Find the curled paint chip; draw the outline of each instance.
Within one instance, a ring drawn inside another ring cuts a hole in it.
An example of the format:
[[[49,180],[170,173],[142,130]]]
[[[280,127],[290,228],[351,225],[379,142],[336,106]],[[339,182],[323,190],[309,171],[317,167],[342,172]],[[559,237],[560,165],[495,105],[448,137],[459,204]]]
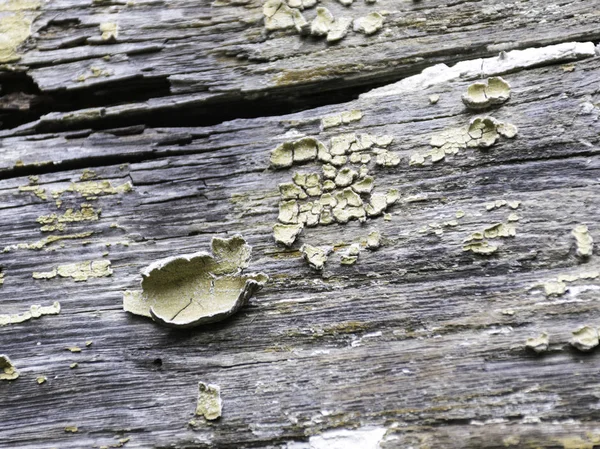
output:
[[[195,414],[198,416],[204,416],[205,419],[210,420],[215,420],[221,417],[222,409],[222,402],[220,394],[220,387],[213,384],[207,384],[203,382],[199,382],[198,387],[198,396],[196,410]]]
[[[297,237],[303,230],[303,225],[301,224],[283,225],[285,224],[275,224],[273,227],[273,233],[275,241],[289,247],[293,244]]]
[[[0,380],[13,380],[18,379],[19,375],[18,371],[11,361],[7,355],[1,354],[0,357]]]
[[[576,330],[572,332],[573,338],[572,336],[571,345],[581,351],[587,352],[598,346],[599,342],[598,334],[597,329],[589,326],[583,326]]]
[[[322,271],[327,260],[329,255],[333,250],[333,248],[328,246],[324,247],[316,247],[308,244],[304,244],[300,249],[302,253],[304,258],[308,263],[311,267],[318,271]]]
[[[577,246],[577,255],[582,258],[587,258],[592,255],[593,247],[593,240],[586,225],[580,224],[575,227],[572,231],[571,234],[575,237]]]
[[[487,83],[478,82],[470,85],[467,90],[467,93],[462,96],[462,101],[468,108],[478,110],[484,109],[493,105],[501,104],[505,102],[510,98],[511,90],[510,84],[500,77],[492,77],[488,79]]]
[[[547,351],[549,346],[549,338],[547,333],[543,332],[540,336],[536,337],[528,338],[525,344],[526,348],[532,350],[537,353],[541,353]]]
[[[242,274],[242,270],[248,266],[251,255],[251,248],[239,234],[229,239],[214,237],[211,242],[212,254],[204,252],[166,258],[153,263],[142,271],[142,291],[124,292],[124,310],[134,314],[150,317],[160,324],[170,327],[193,327],[223,320],[237,312],[253,294],[261,289],[268,279],[267,275],[260,273]]]

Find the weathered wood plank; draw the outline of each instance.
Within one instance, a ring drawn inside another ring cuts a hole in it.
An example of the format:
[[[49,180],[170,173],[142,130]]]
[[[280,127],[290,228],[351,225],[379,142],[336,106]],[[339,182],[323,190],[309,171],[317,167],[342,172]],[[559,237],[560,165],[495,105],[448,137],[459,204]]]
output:
[[[413,1],[379,0],[375,5],[357,0],[348,8],[333,0],[322,0],[321,5],[330,9],[335,17],[357,18],[372,12],[385,12],[384,30],[371,36],[351,32],[340,42],[332,45],[314,37],[301,37],[294,29],[266,33],[261,1],[186,1],[93,2],[84,4],[70,0],[43,3],[34,22],[32,36],[18,52],[20,58],[11,68],[31,78],[39,90],[29,89],[34,98],[23,97],[25,105],[42,97],[45,101],[32,107],[37,115],[58,110],[71,111],[94,107],[107,107],[103,113],[120,121],[145,122],[176,104],[180,114],[160,117],[164,124],[168,119],[171,125],[192,124],[189,115],[209,122],[217,117],[237,117],[221,106],[235,100],[254,100],[252,108],[266,114],[272,106],[259,99],[284,102],[288,108],[305,104],[323,104],[323,93],[343,90],[355,86],[381,84],[407,76],[438,62],[452,63],[467,58],[494,55],[503,50],[579,40],[599,41],[599,20],[596,1],[547,2],[542,0],[513,2],[510,6],[492,1]],[[64,120],[46,120],[45,128],[86,127],[90,118],[100,118],[97,112],[76,114]],[[107,23],[118,26],[116,38],[102,42],[100,26]],[[315,8],[302,11],[309,21],[315,16]]]
[[[335,428],[375,427],[386,430],[381,447],[578,447],[598,439],[597,354],[583,354],[569,347],[570,333],[581,324],[597,325],[599,278],[577,280],[563,296],[546,297],[538,285],[562,275],[600,269],[596,254],[585,263],[575,254],[574,225],[585,222],[597,239],[600,122],[597,103],[600,57],[577,62],[572,72],[555,65],[508,74],[513,96],[506,104],[487,113],[519,127],[517,139],[503,139],[488,150],[466,149],[435,164],[408,166],[412,153],[430,151],[430,136],[446,129],[465,126],[473,116],[459,100],[471,81],[458,78],[423,90],[360,100],[286,116],[234,121],[210,127],[145,129],[126,136],[100,132],[4,137],[0,157],[0,248],[37,241],[50,234],[41,232],[36,218],[88,203],[102,210],[99,220],[67,223],[63,234],[94,233],[88,237],[53,243],[39,251],[16,249],[0,254],[4,283],[1,287],[3,313],[20,313],[33,304],[61,301],[61,314],[0,328],[2,347],[22,373],[18,381],[0,382],[0,446],[80,448],[118,443],[114,436],[131,438],[125,447],[284,447]],[[390,150],[402,157],[399,167],[380,169],[370,165],[377,191],[398,188],[402,199],[389,209],[393,217],[305,229],[292,249],[277,247],[270,229],[277,220],[278,184],[289,180],[293,171],[319,171],[320,164],[312,163],[289,170],[269,170],[269,151],[281,142],[312,135],[325,142],[346,131],[395,136]],[[225,322],[190,331],[169,330],[121,311],[121,291],[138,287],[140,269],[158,258],[207,249],[212,235],[243,234],[255,249],[251,269],[268,273],[273,280],[239,314]],[[499,251],[488,257],[463,251],[463,239],[491,224],[506,221],[509,212],[519,214],[515,237],[499,240]],[[62,264],[95,259],[110,259],[115,274],[78,283],[68,278],[32,279],[33,271],[48,271]],[[87,199],[75,192],[63,192],[58,210],[51,192],[78,181],[86,167],[115,187],[131,181],[133,191]],[[220,385],[225,408],[220,421],[191,425],[199,380]],[[340,266],[339,254],[348,244],[361,241],[373,227],[383,234],[383,246],[377,251],[362,251],[356,266]],[[337,246],[323,273],[315,273],[301,258],[298,249],[301,243]],[[351,125],[321,130],[320,117],[358,107],[365,117]],[[540,357],[524,349],[525,340],[544,331],[551,334],[550,352]],[[17,189],[30,183],[27,174],[39,174],[37,185],[45,190],[48,200]],[[486,210],[486,203],[499,200],[521,201],[519,208]],[[466,212],[455,227],[437,226],[456,218],[456,211]],[[74,344],[84,348],[80,354],[64,350]],[[428,95],[440,94],[440,102],[431,106]],[[39,386],[34,378],[44,374],[49,380]],[[78,426],[78,433],[65,433],[65,426]]]

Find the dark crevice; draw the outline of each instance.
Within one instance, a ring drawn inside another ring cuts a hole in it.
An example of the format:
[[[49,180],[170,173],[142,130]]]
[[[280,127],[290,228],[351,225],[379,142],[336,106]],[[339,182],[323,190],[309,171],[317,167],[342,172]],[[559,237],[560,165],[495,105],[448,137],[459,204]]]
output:
[[[355,67],[345,75],[341,72],[328,76],[324,74],[322,79],[310,79],[310,74],[301,71],[287,75],[297,77],[286,80],[287,86],[273,87],[265,91],[241,92],[230,91],[221,93],[205,91],[207,98],[185,103],[185,95],[171,96],[169,81],[164,77],[149,77],[141,76],[115,83],[110,83],[74,90],[61,90],[43,94],[26,73],[0,73],[0,84],[4,89],[0,98],[0,129],[10,129],[30,123],[32,127],[18,133],[23,134],[59,132],[87,129],[100,130],[140,126],[157,127],[196,127],[211,126],[232,120],[285,115],[324,106],[342,104],[355,100],[362,94],[376,88],[391,84],[418,73],[424,69],[440,63],[452,65],[460,61],[495,55],[484,46],[463,49],[460,54],[446,49],[429,53],[423,62],[412,59],[390,62],[390,66],[373,69],[367,73],[357,73]],[[64,119],[34,121],[51,112],[69,112],[92,108],[110,107],[136,103],[141,105],[135,110],[119,113],[106,114],[101,110],[91,118],[82,114],[82,119]],[[23,109],[4,107],[2,102],[11,96],[22,96]],[[159,106],[143,105],[143,101],[172,98],[174,102],[182,101],[176,105],[167,103]],[[538,45],[525,43],[518,48],[534,47]],[[543,44],[557,44],[559,40]],[[203,93],[198,91],[191,96]]]
[[[153,98],[166,96],[170,94],[169,81],[164,77],[138,77],[127,80],[122,80],[119,84],[101,85],[91,88],[84,88],[76,90],[59,90],[48,93],[42,92],[31,77],[25,72],[0,72],[0,129],[10,129],[37,120],[43,115],[53,112],[66,112],[93,107],[112,106],[146,101]]]
[[[460,55],[444,50],[430,53],[426,61],[418,62],[411,59],[398,64],[396,69],[386,67],[363,74],[352,71],[346,75],[340,74],[323,79],[304,82],[310,75],[302,72],[290,75],[298,78],[286,81],[289,86],[273,88],[264,92],[226,92],[204,100],[201,104],[181,105],[176,108],[159,108],[141,107],[139,111],[108,117],[97,116],[91,121],[49,121],[38,124],[34,132],[56,132],[90,128],[94,130],[141,125],[152,127],[192,127],[211,126],[232,120],[285,115],[324,106],[346,103],[357,99],[361,94],[419,73],[426,68],[442,62],[451,65],[462,60],[491,55],[483,46],[463,51]],[[127,80],[74,90],[60,90],[42,94],[31,78],[24,72],[12,73],[12,78],[3,79],[0,71],[0,84],[13,91],[34,95],[35,99],[24,113],[9,111],[0,120],[0,129],[10,129],[32,122],[51,112],[68,112],[97,107],[108,107],[143,102],[151,99],[170,98],[170,82],[164,77],[138,77]],[[0,115],[3,110],[0,96]]]

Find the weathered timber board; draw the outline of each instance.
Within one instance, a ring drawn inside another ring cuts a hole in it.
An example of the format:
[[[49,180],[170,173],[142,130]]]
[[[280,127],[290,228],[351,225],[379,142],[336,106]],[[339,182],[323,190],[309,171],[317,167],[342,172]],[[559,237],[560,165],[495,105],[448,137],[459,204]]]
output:
[[[33,97],[23,98],[21,104],[25,110],[31,100],[37,115],[51,111],[80,111],[74,114],[50,114],[38,128],[53,130],[86,126],[101,115],[99,110],[85,112],[84,108],[107,107],[102,113],[121,121],[140,122],[157,119],[151,114],[173,109],[175,103],[180,114],[163,116],[159,119],[174,126],[189,123],[188,116],[193,115],[209,121],[216,116],[237,117],[227,110],[227,104],[238,99],[255,100],[253,108],[268,111],[270,103],[262,103],[259,98],[278,99],[291,107],[313,101],[324,92],[339,91],[350,87],[388,82],[415,73],[432,64],[493,55],[503,50],[579,40],[599,41],[600,37],[600,2],[588,0],[561,2],[540,0],[499,3],[495,1],[379,0],[374,6],[358,0],[348,9],[334,0],[320,1],[337,17],[357,18],[374,11],[384,12],[386,17],[383,29],[372,37],[350,32],[340,43],[328,44],[322,39],[299,36],[295,30],[265,32],[261,0],[229,1],[189,1],[83,2],[70,0],[53,0],[42,4],[33,25],[31,37],[19,51],[20,58],[10,68],[31,78],[39,90]],[[104,45],[92,44],[100,39],[102,23],[115,23],[119,31],[115,42]],[[303,11],[309,21],[315,16],[315,8]],[[51,95],[50,107],[44,95]]]
[[[598,109],[583,115],[582,104],[599,102],[600,57],[578,62],[571,73],[556,65],[506,75],[513,88],[511,101],[489,113],[520,127],[516,140],[502,140],[489,150],[468,149],[433,165],[410,167],[407,160],[414,151],[428,151],[431,134],[467,123],[471,117],[459,100],[470,81],[457,80],[399,96],[360,99],[352,103],[279,117],[234,121],[206,128],[146,129],[123,137],[122,132],[61,133],[4,138],[0,155],[0,248],[45,238],[35,219],[58,211],[50,192],[79,179],[85,167],[116,186],[131,181],[133,191],[87,201],[102,211],[99,221],[68,223],[64,234],[94,231],[90,237],[53,243],[40,251],[20,249],[0,254],[2,313],[21,313],[33,304],[61,301],[62,313],[0,328],[0,352],[10,356],[22,375],[15,382],[0,381],[0,448],[79,448],[115,444],[114,435],[131,438],[125,447],[166,447],[279,448],[329,429],[380,426],[388,430],[381,447],[533,447],[590,447],[599,436],[598,353],[583,354],[568,347],[570,332],[582,324],[599,325],[598,278],[575,283],[563,297],[547,298],[535,285],[563,274],[600,269],[597,254],[584,264],[576,256],[572,228],[579,223],[588,223],[593,237],[598,239],[600,159]],[[305,134],[324,140],[348,130],[395,136],[391,149],[403,158],[399,167],[374,170],[377,191],[398,188],[402,199],[389,210],[393,217],[306,229],[291,250],[275,246],[270,229],[277,219],[278,184],[289,180],[293,171],[318,171],[318,163],[277,171],[269,169],[269,151],[279,143]],[[207,249],[212,235],[243,234],[254,248],[252,270],[267,272],[273,279],[240,313],[225,322],[191,331],[168,330],[122,311],[121,291],[139,286],[139,270],[158,258]],[[346,245],[360,240],[374,227],[382,232],[385,244],[376,252],[363,251],[356,266],[341,267],[337,250],[321,275],[308,268],[297,250],[301,243]],[[462,239],[492,223],[504,221],[510,211],[520,215],[516,237],[502,240],[497,254],[485,257],[462,251]],[[34,280],[33,271],[48,271],[60,264],[103,258],[111,260],[114,275],[77,283],[70,279]],[[224,408],[221,420],[191,427],[199,380],[221,385]],[[352,125],[321,131],[318,118],[353,108],[363,110],[364,118]],[[541,357],[524,350],[524,341],[544,331],[551,333],[551,352]],[[442,236],[418,231],[429,224],[452,220],[459,209],[466,213],[457,227],[445,228]],[[17,188],[28,184],[27,174],[39,173],[39,184],[49,195],[46,201]],[[522,201],[519,209],[486,211],[485,203],[500,199]],[[79,194],[66,192],[60,211],[87,202]],[[440,103],[430,106],[428,96],[440,93]],[[64,350],[74,344],[84,348],[80,354]],[[34,378],[44,374],[49,381],[39,386]],[[64,433],[65,426],[78,426],[78,433]]]

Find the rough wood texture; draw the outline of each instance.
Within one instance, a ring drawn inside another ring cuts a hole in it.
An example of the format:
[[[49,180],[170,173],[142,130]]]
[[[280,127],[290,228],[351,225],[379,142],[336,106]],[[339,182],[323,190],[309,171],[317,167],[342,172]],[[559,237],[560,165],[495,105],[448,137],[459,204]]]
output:
[[[32,102],[35,115],[58,110],[70,113],[50,113],[35,127],[43,130],[96,125],[101,117],[104,123],[144,122],[162,126],[166,123],[176,126],[193,124],[198,117],[210,121],[220,117],[237,118],[242,109],[231,105],[236,100],[252,101],[252,110],[268,113],[278,104],[297,108],[306,103],[323,103],[322,92],[335,92],[355,86],[381,84],[415,73],[435,63],[495,55],[500,51],[570,41],[600,39],[600,18],[597,13],[598,2],[586,0],[550,4],[545,0],[522,0],[510,4],[493,1],[419,1],[379,0],[374,6],[358,0],[348,9],[334,0],[321,1],[337,16],[356,18],[375,11],[386,12],[384,29],[371,37],[352,32],[338,44],[328,44],[322,39],[299,36],[295,30],[266,33],[263,22],[262,0],[192,1],[185,0],[120,2],[98,1],[91,4],[68,0],[55,0],[43,5],[33,26],[31,38],[20,51],[21,57],[11,68],[31,78],[39,90],[29,88],[31,97],[22,98],[23,110]],[[100,27],[104,22],[118,25],[118,38],[103,43]],[[313,8],[304,11],[308,20],[316,15]]]
[[[272,448],[309,449],[309,437],[339,429],[384,429],[380,448],[498,448],[505,447],[590,448],[599,442],[598,352],[582,353],[568,346],[571,334],[582,323],[598,327],[600,278],[574,280],[563,295],[546,297],[541,285],[560,276],[600,270],[600,258],[578,258],[572,229],[583,222],[598,241],[600,159],[599,56],[564,64],[560,62],[502,75],[512,86],[512,99],[486,113],[519,128],[516,139],[503,139],[487,150],[468,148],[433,164],[409,166],[412,153],[431,151],[430,137],[446,129],[464,127],[476,115],[466,110],[460,99],[472,80],[459,78],[424,89],[372,97],[281,116],[236,120],[205,127],[161,127],[137,126],[43,132],[41,122],[6,131],[0,143],[0,251],[2,313],[23,313],[33,304],[61,303],[61,313],[0,327],[1,353],[8,355],[21,374],[16,381],[0,381],[0,448],[71,448],[111,446],[128,437],[124,447]],[[533,36],[514,45],[563,41],[598,32],[593,2],[569,2],[552,8],[543,2],[520,2],[491,15],[499,22],[483,20],[482,6],[493,7],[493,2],[458,2],[434,9],[445,2],[378,2],[377,9],[405,9],[405,16],[390,14],[390,24],[414,19],[427,12],[456,26],[455,40],[447,38],[453,30],[423,25],[399,40],[395,26],[359,47],[357,35],[319,54],[317,42],[285,63],[296,68],[337,63],[335,53],[353,62],[348,74],[376,73],[387,62],[412,57],[429,43],[433,55],[424,62],[465,59],[469,41],[474,55],[493,51],[486,46],[516,40],[515,28]],[[370,167],[378,192],[397,187],[401,199],[388,210],[391,216],[306,229],[290,250],[274,244],[271,227],[277,222],[280,183],[289,181],[293,172],[321,171],[321,164],[310,163],[287,170],[269,169],[269,151],[283,142],[311,135],[327,143],[331,137],[350,131],[395,137],[389,149],[402,158],[398,167]],[[174,331],[122,311],[122,291],[139,287],[141,269],[159,258],[208,249],[211,237],[241,233],[254,248],[250,270],[267,273],[272,279],[235,317],[197,330]],[[221,7],[155,2],[121,7],[120,20],[158,25],[114,46],[141,46],[171,38],[157,53],[139,54],[140,67],[152,64],[164,76],[192,63],[181,56],[199,43],[207,46],[208,63],[194,57],[190,75],[241,90],[260,82],[251,72],[265,67],[282,74],[284,61],[237,61],[247,67],[232,74],[219,41],[236,48],[245,34],[260,34],[259,2],[231,2]],[[68,88],[70,64],[90,64],[90,53],[104,46],[28,51],[21,61],[42,88],[44,77]],[[463,251],[463,239],[495,223],[505,222],[510,213],[518,214],[515,237],[495,240],[500,249],[489,257]],[[112,275],[78,282],[71,278],[34,279],[31,274],[86,260],[111,260]],[[224,416],[210,423],[194,416],[199,381],[220,386]],[[78,210],[88,202],[99,219],[66,222],[64,231],[41,232],[38,217]],[[59,13],[98,26],[90,16],[109,6],[80,6],[56,1],[44,6],[37,25]],[[372,228],[382,232],[382,248],[362,251],[356,266],[340,266],[340,254],[352,243],[361,242]],[[336,246],[322,274],[310,269],[299,253],[301,244]],[[131,182],[132,190],[99,193],[64,190],[82,178],[118,186]],[[365,116],[351,125],[321,130],[320,118],[358,108]],[[216,11],[229,18],[192,29],[161,27],[173,17],[189,24]],[[303,41],[284,32],[256,46],[276,53]],[[525,341],[546,331],[550,336],[550,350],[541,356],[525,349]],[[52,236],[79,236],[47,244],[39,250],[13,248]],[[421,61],[390,68],[385,77],[417,70]],[[486,210],[486,205],[497,200],[520,201],[520,207]],[[54,44],[75,32],[68,28],[55,31]],[[261,89],[276,96],[277,88],[267,83]],[[31,60],[49,56],[45,68]],[[123,40],[136,27],[122,26]],[[83,54],[67,64],[69,51]],[[432,93],[441,95],[438,104],[429,104]],[[61,190],[59,209],[51,192]],[[457,10],[456,23],[444,15]],[[310,449],[324,449],[313,438]],[[373,71],[357,70],[361,62]],[[357,0],[357,11],[368,7]]]

